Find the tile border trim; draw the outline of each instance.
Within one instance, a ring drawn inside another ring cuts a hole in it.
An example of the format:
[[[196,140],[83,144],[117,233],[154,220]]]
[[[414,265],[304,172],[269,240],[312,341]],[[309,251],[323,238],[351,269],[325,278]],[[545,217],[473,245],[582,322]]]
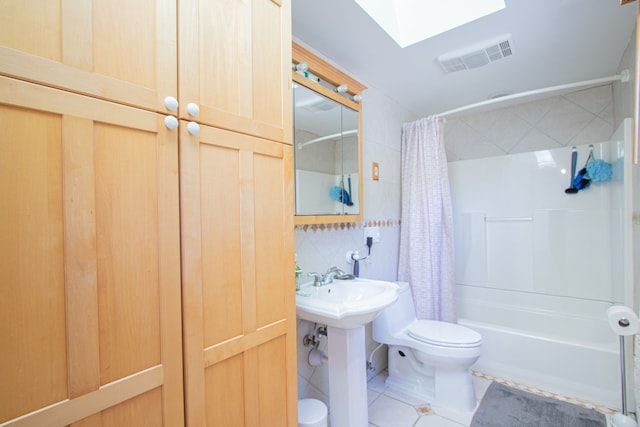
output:
[[[385,220],[369,220],[360,222],[356,222],[325,224],[313,224],[295,225],[295,231],[310,232],[337,231],[360,230],[366,227],[399,227],[401,222],[399,219],[389,219]]]

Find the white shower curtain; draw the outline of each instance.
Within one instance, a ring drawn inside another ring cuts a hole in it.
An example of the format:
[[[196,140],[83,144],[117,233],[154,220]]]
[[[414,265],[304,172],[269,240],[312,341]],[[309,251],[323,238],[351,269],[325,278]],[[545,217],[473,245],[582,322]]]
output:
[[[399,280],[409,282],[415,301],[417,317],[421,319],[431,319],[456,322],[457,318],[456,312],[453,243],[453,225],[451,199],[446,155],[444,145],[443,119],[431,117],[402,125],[402,206],[399,263]]]

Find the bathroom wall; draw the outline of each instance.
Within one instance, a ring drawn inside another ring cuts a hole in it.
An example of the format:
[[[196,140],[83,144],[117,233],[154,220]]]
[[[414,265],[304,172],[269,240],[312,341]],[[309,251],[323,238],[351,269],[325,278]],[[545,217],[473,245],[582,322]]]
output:
[[[363,92],[363,139],[364,222],[296,226],[295,241],[298,264],[302,269],[303,281],[308,279],[307,273],[315,271],[323,272],[332,266],[337,266],[346,271],[352,271],[352,265],[347,263],[346,252],[356,250],[365,256],[368,250],[364,243],[364,226],[376,226],[380,228],[380,242],[373,245],[369,259],[360,263],[360,277],[393,281],[397,279],[400,221],[400,141],[402,123],[418,119],[375,88],[370,88]],[[314,324],[298,319],[298,396],[318,398],[328,403],[328,371],[326,365],[315,367],[308,364],[308,355],[311,347],[304,347],[302,343],[304,335],[313,332]],[[387,367],[385,348],[375,352],[373,361],[374,371],[369,372],[370,377]],[[379,345],[371,339],[371,330],[369,325],[366,329],[367,357]],[[380,178],[377,182],[371,179],[371,162],[379,163]],[[327,337],[320,336],[319,350],[326,351]]]

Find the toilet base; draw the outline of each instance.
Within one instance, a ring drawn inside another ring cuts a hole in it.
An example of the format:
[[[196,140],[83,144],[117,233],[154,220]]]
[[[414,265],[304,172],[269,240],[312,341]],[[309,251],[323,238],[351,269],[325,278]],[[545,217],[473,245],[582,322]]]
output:
[[[425,365],[416,359],[412,349],[401,346],[389,346],[389,375],[385,383],[390,391],[414,404],[421,403],[426,403],[465,412],[474,411],[477,402],[471,374],[468,369],[448,369]]]
[[[386,389],[385,393],[389,394],[390,396],[403,401],[412,405],[429,404],[433,404],[435,400],[435,394],[432,386],[415,381],[410,379],[394,377],[390,375],[385,382]]]

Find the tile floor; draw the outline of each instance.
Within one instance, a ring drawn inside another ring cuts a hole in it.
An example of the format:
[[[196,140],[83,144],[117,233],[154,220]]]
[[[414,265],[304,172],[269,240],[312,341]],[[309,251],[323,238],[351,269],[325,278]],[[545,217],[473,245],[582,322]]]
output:
[[[473,413],[461,412],[442,408],[432,407],[421,402],[412,401],[408,398],[396,395],[385,387],[386,372],[383,372],[368,382],[369,427],[469,427]],[[474,384],[476,391],[477,399],[480,400],[493,380],[480,374],[473,377]],[[607,408],[594,407],[587,404],[582,405],[604,412],[607,419],[607,425],[610,425],[610,416],[613,411]],[[533,392],[539,392],[507,382],[507,385],[523,388]],[[558,396],[561,400],[568,400],[573,403],[582,404],[579,402]],[[553,397],[548,393],[541,392],[546,396]]]

